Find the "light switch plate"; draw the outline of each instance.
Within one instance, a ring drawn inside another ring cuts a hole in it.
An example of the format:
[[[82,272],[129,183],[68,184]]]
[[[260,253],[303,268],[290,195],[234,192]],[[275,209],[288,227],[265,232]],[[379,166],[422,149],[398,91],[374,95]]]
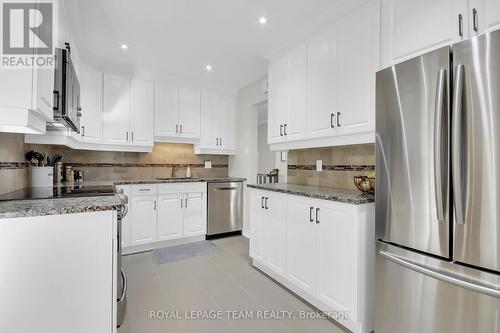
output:
[[[205,161],[205,168],[212,168],[212,161]]]
[[[317,160],[316,163],[316,171],[322,171],[322,160]]]

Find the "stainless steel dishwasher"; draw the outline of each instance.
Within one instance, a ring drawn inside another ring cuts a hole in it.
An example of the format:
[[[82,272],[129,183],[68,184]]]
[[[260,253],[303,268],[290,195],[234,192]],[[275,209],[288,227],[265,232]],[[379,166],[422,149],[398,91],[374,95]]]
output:
[[[243,182],[239,181],[233,182],[209,182],[207,191],[208,195],[208,215],[207,238],[211,238],[216,235],[218,236],[241,233],[242,227],[243,193]]]

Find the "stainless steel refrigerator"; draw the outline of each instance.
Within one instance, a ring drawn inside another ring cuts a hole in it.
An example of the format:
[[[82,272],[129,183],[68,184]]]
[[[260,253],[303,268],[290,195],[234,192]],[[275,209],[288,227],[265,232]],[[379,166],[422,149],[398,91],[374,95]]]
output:
[[[500,332],[500,31],[496,31],[435,51],[377,72],[376,132],[376,167],[377,177],[376,200],[376,266],[375,333],[443,333]]]

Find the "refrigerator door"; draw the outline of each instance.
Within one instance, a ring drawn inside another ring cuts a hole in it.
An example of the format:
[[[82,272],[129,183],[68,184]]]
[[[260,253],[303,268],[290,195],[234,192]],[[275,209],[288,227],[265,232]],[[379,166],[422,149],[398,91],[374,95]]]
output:
[[[457,44],[453,47],[455,77],[453,91],[452,175],[454,192],[453,199],[455,210],[454,239],[454,260],[500,272],[500,103],[500,30],[476,37],[468,41]]]
[[[377,176],[376,199],[376,237],[382,240],[439,256],[449,258],[450,237],[449,216],[449,116],[450,48],[446,47],[391,67],[377,73],[376,130],[376,164]]]
[[[375,300],[375,332],[392,333],[435,333],[450,332],[459,333],[482,332],[500,332],[500,276],[483,272],[406,250],[377,241]]]

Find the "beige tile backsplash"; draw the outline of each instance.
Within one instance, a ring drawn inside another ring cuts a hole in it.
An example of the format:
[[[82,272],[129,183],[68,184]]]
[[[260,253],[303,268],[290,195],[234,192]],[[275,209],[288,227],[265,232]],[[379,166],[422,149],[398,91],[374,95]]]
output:
[[[85,180],[120,180],[153,179],[160,177],[170,177],[172,168],[163,164],[199,165],[210,160],[215,167],[208,169],[195,166],[191,168],[193,177],[228,177],[228,157],[215,155],[195,155],[193,145],[187,144],[156,143],[152,153],[112,152],[106,152],[82,150],[75,150],[67,147],[54,145],[46,145],[24,144],[24,135],[18,134],[0,133],[0,167],[0,185],[0,195],[29,186],[29,170],[25,164],[25,153],[31,150],[39,151],[52,157],[57,154],[64,156],[64,164],[85,164],[74,169],[85,170]],[[177,172],[178,177],[185,176],[186,167],[180,167]],[[112,164],[109,166],[104,166],[99,164]]]
[[[291,184],[324,186],[329,187],[351,189],[355,189],[353,182],[353,177],[357,175],[368,175],[371,171],[367,169],[362,171],[342,170],[324,170],[319,172],[314,170],[300,170],[300,168],[310,168],[316,164],[316,160],[322,160],[323,166],[344,166],[361,167],[365,166],[374,168],[375,162],[375,144],[366,144],[364,145],[359,145],[319,148],[310,149],[292,150],[288,152],[288,162],[289,168],[287,181]],[[295,165],[295,169],[289,167]]]

